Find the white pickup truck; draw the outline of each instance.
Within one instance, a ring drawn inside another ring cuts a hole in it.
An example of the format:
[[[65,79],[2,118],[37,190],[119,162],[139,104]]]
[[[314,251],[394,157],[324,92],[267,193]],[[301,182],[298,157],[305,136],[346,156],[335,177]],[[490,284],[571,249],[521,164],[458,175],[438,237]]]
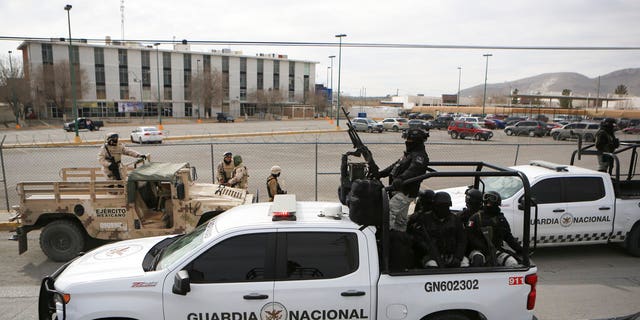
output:
[[[49,319],[55,313],[58,319],[184,319],[188,320],[317,319],[425,319],[431,320],[532,319],[536,296],[537,269],[525,254],[516,267],[480,267],[425,269],[411,269],[400,272],[389,272],[388,238],[373,226],[361,226],[350,220],[345,205],[328,202],[296,202],[295,195],[278,195],[273,203],[261,203],[238,206],[223,213],[184,235],[146,238],[123,241],[100,247],[63,266],[52,275],[42,281],[39,303],[40,319]],[[528,243],[524,243],[524,253],[528,253]]]
[[[640,256],[640,181],[627,180],[621,181],[608,173],[596,171],[571,165],[562,165],[544,161],[531,161],[529,165],[514,166],[510,168],[523,173],[531,184],[531,200],[537,208],[533,208],[530,221],[533,231],[531,241],[537,241],[537,246],[559,246],[585,244],[616,243],[623,244],[631,255]],[[511,177],[484,177],[479,186],[485,191],[497,191],[502,197],[502,211],[511,225],[521,225],[523,221],[523,210],[522,199],[524,192],[522,181]],[[460,210],[465,207],[465,192],[467,186],[441,190],[451,193],[454,209]],[[523,239],[522,229],[515,229],[514,238]]]

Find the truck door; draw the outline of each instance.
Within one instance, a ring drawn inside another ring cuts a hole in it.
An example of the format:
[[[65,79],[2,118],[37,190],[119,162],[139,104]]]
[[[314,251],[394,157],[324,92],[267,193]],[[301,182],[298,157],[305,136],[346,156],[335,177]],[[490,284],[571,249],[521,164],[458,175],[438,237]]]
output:
[[[185,295],[172,293],[173,279],[178,270],[172,273],[165,281],[163,292],[164,319],[259,319],[260,310],[266,305],[270,305],[273,300],[274,251],[276,233],[264,232],[265,233],[246,234],[233,236],[219,242],[197,256],[180,270],[188,270],[190,281],[190,291]]]
[[[371,290],[370,269],[366,242],[363,234],[350,231],[338,232],[311,232],[279,231],[277,241],[277,276],[273,306],[269,311],[272,315],[286,313],[281,319],[356,319],[373,318],[370,305],[375,298]]]
[[[614,191],[610,190],[608,197],[605,188],[603,178],[599,176],[591,177],[570,177],[563,179],[564,187],[565,200],[567,204],[565,226],[565,233],[567,234],[568,242],[585,243],[601,243],[607,241],[612,228],[615,208],[614,207]]]
[[[566,213],[567,208],[566,204],[563,200],[563,191],[562,182],[563,178],[557,177],[553,177],[537,181],[531,188],[531,197],[537,205],[538,209],[538,221],[537,240],[539,244],[553,243],[559,241],[558,236],[564,234],[567,216]],[[533,211],[531,217],[533,223],[534,216]]]

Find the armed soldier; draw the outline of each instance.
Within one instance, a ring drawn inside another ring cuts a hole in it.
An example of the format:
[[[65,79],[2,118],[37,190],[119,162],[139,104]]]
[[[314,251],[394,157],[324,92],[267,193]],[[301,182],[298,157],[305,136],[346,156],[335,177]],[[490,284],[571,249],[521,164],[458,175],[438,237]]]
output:
[[[470,217],[468,224],[468,231],[469,243],[471,252],[469,257],[472,266],[492,265],[513,266],[517,265],[518,261],[510,251],[502,246],[505,241],[519,256],[522,253],[523,249],[513,236],[511,232],[509,224],[500,209],[501,202],[501,198],[500,194],[494,191],[489,191],[483,195],[483,205],[482,209]]]
[[[405,232],[407,227],[408,211],[410,204],[418,195],[421,180],[405,184],[404,182],[408,179],[416,177],[426,172],[429,160],[425,148],[424,143],[428,136],[427,132],[421,129],[408,129],[405,142],[406,150],[401,158],[379,173],[379,177],[389,177],[389,182],[393,187],[394,191],[389,203],[390,219],[389,221],[390,229]]]
[[[106,136],[105,142],[102,146],[98,155],[98,160],[102,167],[103,172],[108,180],[122,180],[120,169],[120,166],[122,155],[139,158],[145,160],[147,155],[141,154],[134,150],[129,148],[118,142],[119,137],[117,133],[111,132]]]

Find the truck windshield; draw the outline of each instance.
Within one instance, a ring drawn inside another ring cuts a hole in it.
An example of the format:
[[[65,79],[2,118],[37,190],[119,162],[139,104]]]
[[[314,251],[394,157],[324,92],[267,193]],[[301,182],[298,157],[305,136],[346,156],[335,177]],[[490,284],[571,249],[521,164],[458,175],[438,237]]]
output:
[[[517,192],[523,188],[522,181],[518,177],[510,176],[498,176],[494,177],[485,177],[481,180],[485,183],[485,192],[490,191],[495,191],[499,193],[502,199],[506,199],[511,197]]]
[[[204,239],[211,231],[208,227],[214,228],[213,220],[199,226],[190,233],[186,234],[176,241],[172,243],[163,250],[161,258],[157,263],[156,270],[160,270],[165,268],[186,254],[190,252],[204,241]]]

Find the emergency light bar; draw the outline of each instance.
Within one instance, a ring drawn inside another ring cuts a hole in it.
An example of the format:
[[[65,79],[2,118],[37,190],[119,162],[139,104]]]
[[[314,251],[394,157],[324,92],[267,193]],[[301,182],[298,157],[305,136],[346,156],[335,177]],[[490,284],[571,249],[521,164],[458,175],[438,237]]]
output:
[[[295,216],[296,208],[296,198],[294,194],[283,194],[281,195],[276,195],[272,204],[269,210],[269,213],[272,217],[272,221],[296,221],[296,214]]]

